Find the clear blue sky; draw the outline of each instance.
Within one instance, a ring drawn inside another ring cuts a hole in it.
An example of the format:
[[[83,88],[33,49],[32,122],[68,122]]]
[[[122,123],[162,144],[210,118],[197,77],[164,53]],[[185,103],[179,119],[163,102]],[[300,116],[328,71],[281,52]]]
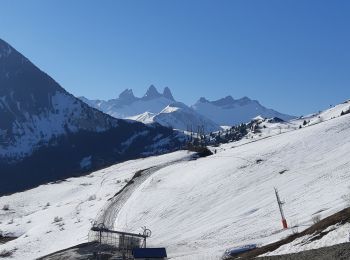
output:
[[[262,104],[287,113],[299,115],[315,111],[350,98],[350,0],[260,0],[222,1],[162,0],[126,1],[50,0],[0,0],[0,37],[11,44],[61,84],[65,89],[78,96],[106,99],[116,97],[124,88],[132,88],[137,96],[142,96],[149,85],[153,84],[160,89],[167,85],[171,88],[175,98],[188,104],[193,104],[201,95],[213,100],[230,94],[235,98],[246,96],[259,100]]]

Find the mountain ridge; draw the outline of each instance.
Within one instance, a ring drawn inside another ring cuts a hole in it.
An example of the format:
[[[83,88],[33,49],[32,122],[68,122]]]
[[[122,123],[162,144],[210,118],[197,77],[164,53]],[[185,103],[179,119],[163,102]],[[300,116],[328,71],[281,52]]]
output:
[[[296,118],[290,115],[284,114],[272,109],[267,108],[260,104],[259,101],[250,99],[250,98],[245,96],[239,99],[235,99],[230,95],[223,98],[216,100],[210,101],[202,96],[195,104],[191,106],[194,110],[200,114],[205,116],[220,125],[237,125],[242,123],[246,123],[258,116],[266,118],[272,118],[277,117],[286,121]]]
[[[106,101],[102,100],[90,100],[84,97],[79,98],[91,106],[100,110],[117,118],[127,118],[139,121],[145,123],[153,122],[152,119],[158,114],[162,113],[165,120],[163,111],[166,107],[181,103],[191,109],[193,116],[196,115],[196,122],[202,121],[203,125],[211,125],[207,128],[215,131],[220,130],[220,126],[235,125],[248,122],[257,116],[267,117],[271,118],[278,117],[284,120],[289,120],[296,117],[287,115],[261,105],[258,100],[253,100],[245,96],[235,100],[231,95],[212,101],[210,101],[202,96],[194,105],[188,106],[181,102],[175,100],[169,87],[164,88],[163,94],[159,93],[155,86],[151,85],[144,96],[140,98],[134,96],[131,89],[127,89],[122,92],[117,99],[111,99]],[[182,115],[182,122],[175,127],[180,130],[188,130],[184,126],[192,125],[192,121],[184,115]],[[158,122],[166,126],[172,125],[169,119]],[[213,127],[212,123],[216,124],[219,127]],[[133,98],[128,98],[131,94]],[[176,125],[174,121],[173,125]]]
[[[177,149],[181,146],[181,136],[177,133],[156,123],[149,125],[145,125],[139,122],[115,118],[91,107],[68,92],[46,73],[42,71],[5,41],[0,40],[0,166],[1,170],[0,195],[33,187],[40,184],[58,180],[69,177],[81,175],[111,164],[133,158],[162,153]]]

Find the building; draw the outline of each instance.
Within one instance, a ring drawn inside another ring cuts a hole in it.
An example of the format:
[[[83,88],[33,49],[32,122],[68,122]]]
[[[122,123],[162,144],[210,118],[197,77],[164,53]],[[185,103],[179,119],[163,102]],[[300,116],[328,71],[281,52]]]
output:
[[[166,248],[136,248],[134,249],[133,249],[132,253],[135,260],[161,260],[159,259],[166,260],[167,258]]]

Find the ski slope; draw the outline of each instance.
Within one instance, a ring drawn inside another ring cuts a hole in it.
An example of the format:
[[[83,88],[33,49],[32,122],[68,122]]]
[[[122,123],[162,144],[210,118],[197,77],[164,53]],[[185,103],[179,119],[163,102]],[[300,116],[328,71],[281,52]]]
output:
[[[273,242],[291,234],[292,230],[281,230],[280,216],[276,202],[273,188],[277,187],[285,203],[285,215],[290,226],[299,225],[299,232],[312,224],[312,218],[316,213],[324,217],[339,211],[347,205],[342,196],[350,194],[349,154],[350,146],[350,115],[339,117],[340,112],[349,108],[350,103],[345,103],[318,114],[283,123],[274,123],[264,122],[265,126],[259,134],[251,134],[240,142],[229,143],[218,147],[215,155],[193,161],[178,162],[189,157],[189,153],[184,151],[121,163],[83,177],[69,179],[59,183],[43,185],[34,189],[8,196],[0,197],[0,231],[5,235],[15,235],[19,238],[0,246],[0,251],[5,250],[13,251],[12,259],[33,259],[87,241],[88,232],[95,219],[108,204],[108,200],[114,196],[137,171],[166,164],[170,165],[155,172],[138,185],[122,204],[118,204],[117,217],[114,225],[116,229],[132,232],[140,232],[140,227],[146,226],[152,230],[152,236],[148,242],[149,246],[165,246],[171,259],[218,259],[227,248],[253,243],[264,244]],[[340,226],[319,241],[302,246],[293,242],[269,254],[279,254],[309,249],[343,242],[348,239],[347,226]],[[306,118],[311,122],[299,129]],[[8,203],[10,210],[1,210]],[[323,120],[317,120],[321,114]]]
[[[88,241],[88,233],[96,217],[108,202],[126,183],[139,170],[187,158],[191,155],[186,151],[180,151],[175,153],[124,162],[102,170],[93,173],[87,176],[76,178],[71,178],[59,183],[44,185],[38,187],[27,191],[7,196],[0,197],[0,234],[11,236],[17,236],[18,238],[0,246],[0,253],[5,250],[14,252],[11,259],[25,260],[35,259],[53,252]],[[2,210],[4,205],[9,205],[9,211]]]
[[[289,225],[299,225],[299,232],[311,225],[313,214],[320,214],[321,218],[337,212],[347,205],[342,196],[349,193],[350,176],[349,172],[350,160],[349,154],[350,146],[350,116],[346,115],[317,124],[267,138],[232,148],[232,144],[227,144],[215,155],[202,159],[182,163],[162,169],[142,184],[133,194],[121,210],[115,224],[116,228],[129,231],[135,231],[144,224],[151,229],[153,236],[148,244],[166,246],[172,259],[218,259],[227,248],[252,243],[264,244],[273,242],[292,233],[291,229],[282,231],[279,213],[273,188],[278,187],[281,196],[285,201],[285,214]],[[338,236],[334,235],[334,243],[344,241],[344,231]]]

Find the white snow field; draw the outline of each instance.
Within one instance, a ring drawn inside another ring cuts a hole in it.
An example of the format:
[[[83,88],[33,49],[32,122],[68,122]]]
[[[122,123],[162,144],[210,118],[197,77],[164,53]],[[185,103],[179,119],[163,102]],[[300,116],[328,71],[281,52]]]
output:
[[[350,193],[350,114],[321,123],[233,148],[226,144],[226,149],[215,155],[195,161],[184,162],[176,165],[161,169],[141,185],[129,199],[119,213],[115,227],[122,230],[135,231],[141,226],[145,225],[152,230],[153,235],[149,242],[150,246],[165,245],[172,259],[218,259],[227,248],[253,243],[262,244],[271,243],[292,233],[291,229],[282,231],[280,217],[273,188],[278,187],[281,196],[285,201],[285,214],[289,225],[299,225],[299,232],[311,225],[313,214],[317,213],[323,218],[336,212],[347,206],[342,196]],[[315,247],[328,244],[324,239],[332,240],[332,244],[348,240],[347,226],[321,239]],[[286,253],[289,249],[280,251]]]
[[[264,244],[273,242],[287,236],[292,233],[293,229],[283,230],[273,188],[278,188],[281,196],[285,203],[284,207],[287,220],[290,226],[299,225],[299,232],[312,224],[312,217],[318,213],[322,218],[332,214],[346,207],[347,203],[342,196],[350,194],[350,114],[339,117],[340,112],[349,108],[350,103],[344,103],[322,113],[284,123],[267,123],[260,134],[252,135],[238,142],[223,145],[217,149],[217,154],[194,161],[183,161],[160,169],[138,186],[120,209],[115,225],[116,229],[140,233],[142,225],[152,229],[152,236],[148,241],[149,246],[165,246],[171,259],[181,260],[194,259],[219,259],[225,249],[251,243]],[[13,251],[12,259],[33,259],[86,241],[91,224],[110,198],[125,185],[125,180],[131,178],[136,171],[150,167],[187,158],[189,154],[184,150],[170,154],[125,162],[96,172],[84,177],[72,178],[60,183],[44,185],[21,193],[0,197],[0,231],[5,235],[16,235],[18,238],[0,246],[0,252],[4,250]],[[347,241],[348,237],[348,225],[338,227],[320,240],[304,246],[293,244],[283,246],[270,254],[278,254],[314,248]],[[305,119],[311,120],[309,124],[298,129]],[[1,209],[8,204],[9,210]],[[317,120],[318,116],[323,116],[322,120]]]
[[[43,256],[56,251],[82,243],[87,242],[88,238],[88,233],[97,215],[106,203],[108,199],[112,197],[126,184],[124,180],[129,180],[138,170],[165,163],[180,160],[189,156],[188,151],[180,151],[175,153],[124,162],[95,172],[87,176],[76,178],[71,178],[59,183],[44,185],[38,187],[27,191],[7,196],[0,197],[0,234],[18,236],[18,238],[5,244],[0,244],[0,252],[5,250],[14,252],[11,259],[24,259],[28,260]],[[9,205],[9,211],[1,210],[4,205]]]

